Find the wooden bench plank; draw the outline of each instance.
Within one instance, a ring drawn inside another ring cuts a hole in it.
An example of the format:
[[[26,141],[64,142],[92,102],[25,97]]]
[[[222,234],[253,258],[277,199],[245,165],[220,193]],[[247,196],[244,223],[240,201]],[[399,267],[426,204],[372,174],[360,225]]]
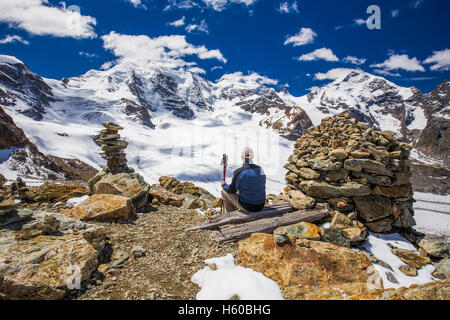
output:
[[[186,232],[203,229],[214,229],[220,226],[228,224],[238,223],[252,221],[264,218],[270,216],[283,214],[293,210],[291,204],[286,202],[284,203],[266,207],[262,210],[258,212],[247,212],[235,211],[227,213],[220,215],[201,225],[188,228],[185,229]]]
[[[271,233],[276,228],[282,226],[303,222],[312,222],[317,221],[329,215],[329,211],[326,209],[316,209],[314,210],[301,210],[262,219],[220,229],[220,231],[213,231],[214,236],[216,241],[223,243],[237,241],[248,237],[254,233]]]

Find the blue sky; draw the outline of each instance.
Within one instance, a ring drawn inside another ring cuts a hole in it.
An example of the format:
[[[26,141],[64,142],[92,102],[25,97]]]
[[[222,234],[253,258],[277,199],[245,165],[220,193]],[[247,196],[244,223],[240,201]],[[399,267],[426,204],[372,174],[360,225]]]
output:
[[[325,84],[329,80],[324,74],[335,68],[358,68],[377,75],[381,75],[402,86],[415,86],[427,93],[444,80],[450,79],[450,0],[392,0],[386,1],[346,0],[339,1],[311,0],[283,1],[255,0],[176,0],[168,1],[146,0],[77,0],[64,2],[51,0],[0,0],[0,54],[12,55],[22,60],[41,76],[57,79],[80,75],[91,69],[105,68],[118,61],[134,59],[143,63],[164,63],[173,56],[176,67],[189,68],[214,82],[223,75],[240,71],[244,74],[255,73],[275,81],[266,81],[280,86],[288,86],[288,90],[296,96],[306,94],[309,88]],[[365,21],[370,15],[365,12],[369,5],[378,5],[381,11],[381,29],[368,30]]]

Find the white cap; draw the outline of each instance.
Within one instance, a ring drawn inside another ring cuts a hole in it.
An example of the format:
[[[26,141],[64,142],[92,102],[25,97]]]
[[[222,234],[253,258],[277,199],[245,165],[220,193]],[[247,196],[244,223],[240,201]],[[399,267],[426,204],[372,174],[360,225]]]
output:
[[[249,147],[245,147],[242,151],[241,155],[243,159],[253,159],[254,155],[254,154],[253,150]]]

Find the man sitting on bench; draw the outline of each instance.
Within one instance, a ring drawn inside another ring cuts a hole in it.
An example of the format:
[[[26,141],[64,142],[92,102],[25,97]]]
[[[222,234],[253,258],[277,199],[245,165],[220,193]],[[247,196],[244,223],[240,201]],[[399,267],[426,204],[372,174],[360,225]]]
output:
[[[264,207],[266,199],[265,185],[266,183],[266,177],[263,170],[260,166],[253,164],[252,160],[254,156],[253,150],[247,146],[242,152],[241,156],[244,163],[243,166],[234,172],[231,184],[229,185],[222,181],[222,190],[221,192],[225,207],[226,212],[237,210],[254,212],[261,211]]]

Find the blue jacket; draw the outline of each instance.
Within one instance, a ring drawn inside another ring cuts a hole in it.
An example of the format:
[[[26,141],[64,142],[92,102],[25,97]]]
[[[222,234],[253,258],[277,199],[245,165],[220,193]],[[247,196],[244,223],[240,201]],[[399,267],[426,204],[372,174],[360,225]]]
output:
[[[223,188],[226,192],[231,193],[239,192],[239,202],[243,208],[249,211],[259,211],[263,209],[266,199],[266,190],[265,192],[266,177],[262,168],[254,164],[246,163],[243,166],[234,172],[231,184],[224,184]]]

